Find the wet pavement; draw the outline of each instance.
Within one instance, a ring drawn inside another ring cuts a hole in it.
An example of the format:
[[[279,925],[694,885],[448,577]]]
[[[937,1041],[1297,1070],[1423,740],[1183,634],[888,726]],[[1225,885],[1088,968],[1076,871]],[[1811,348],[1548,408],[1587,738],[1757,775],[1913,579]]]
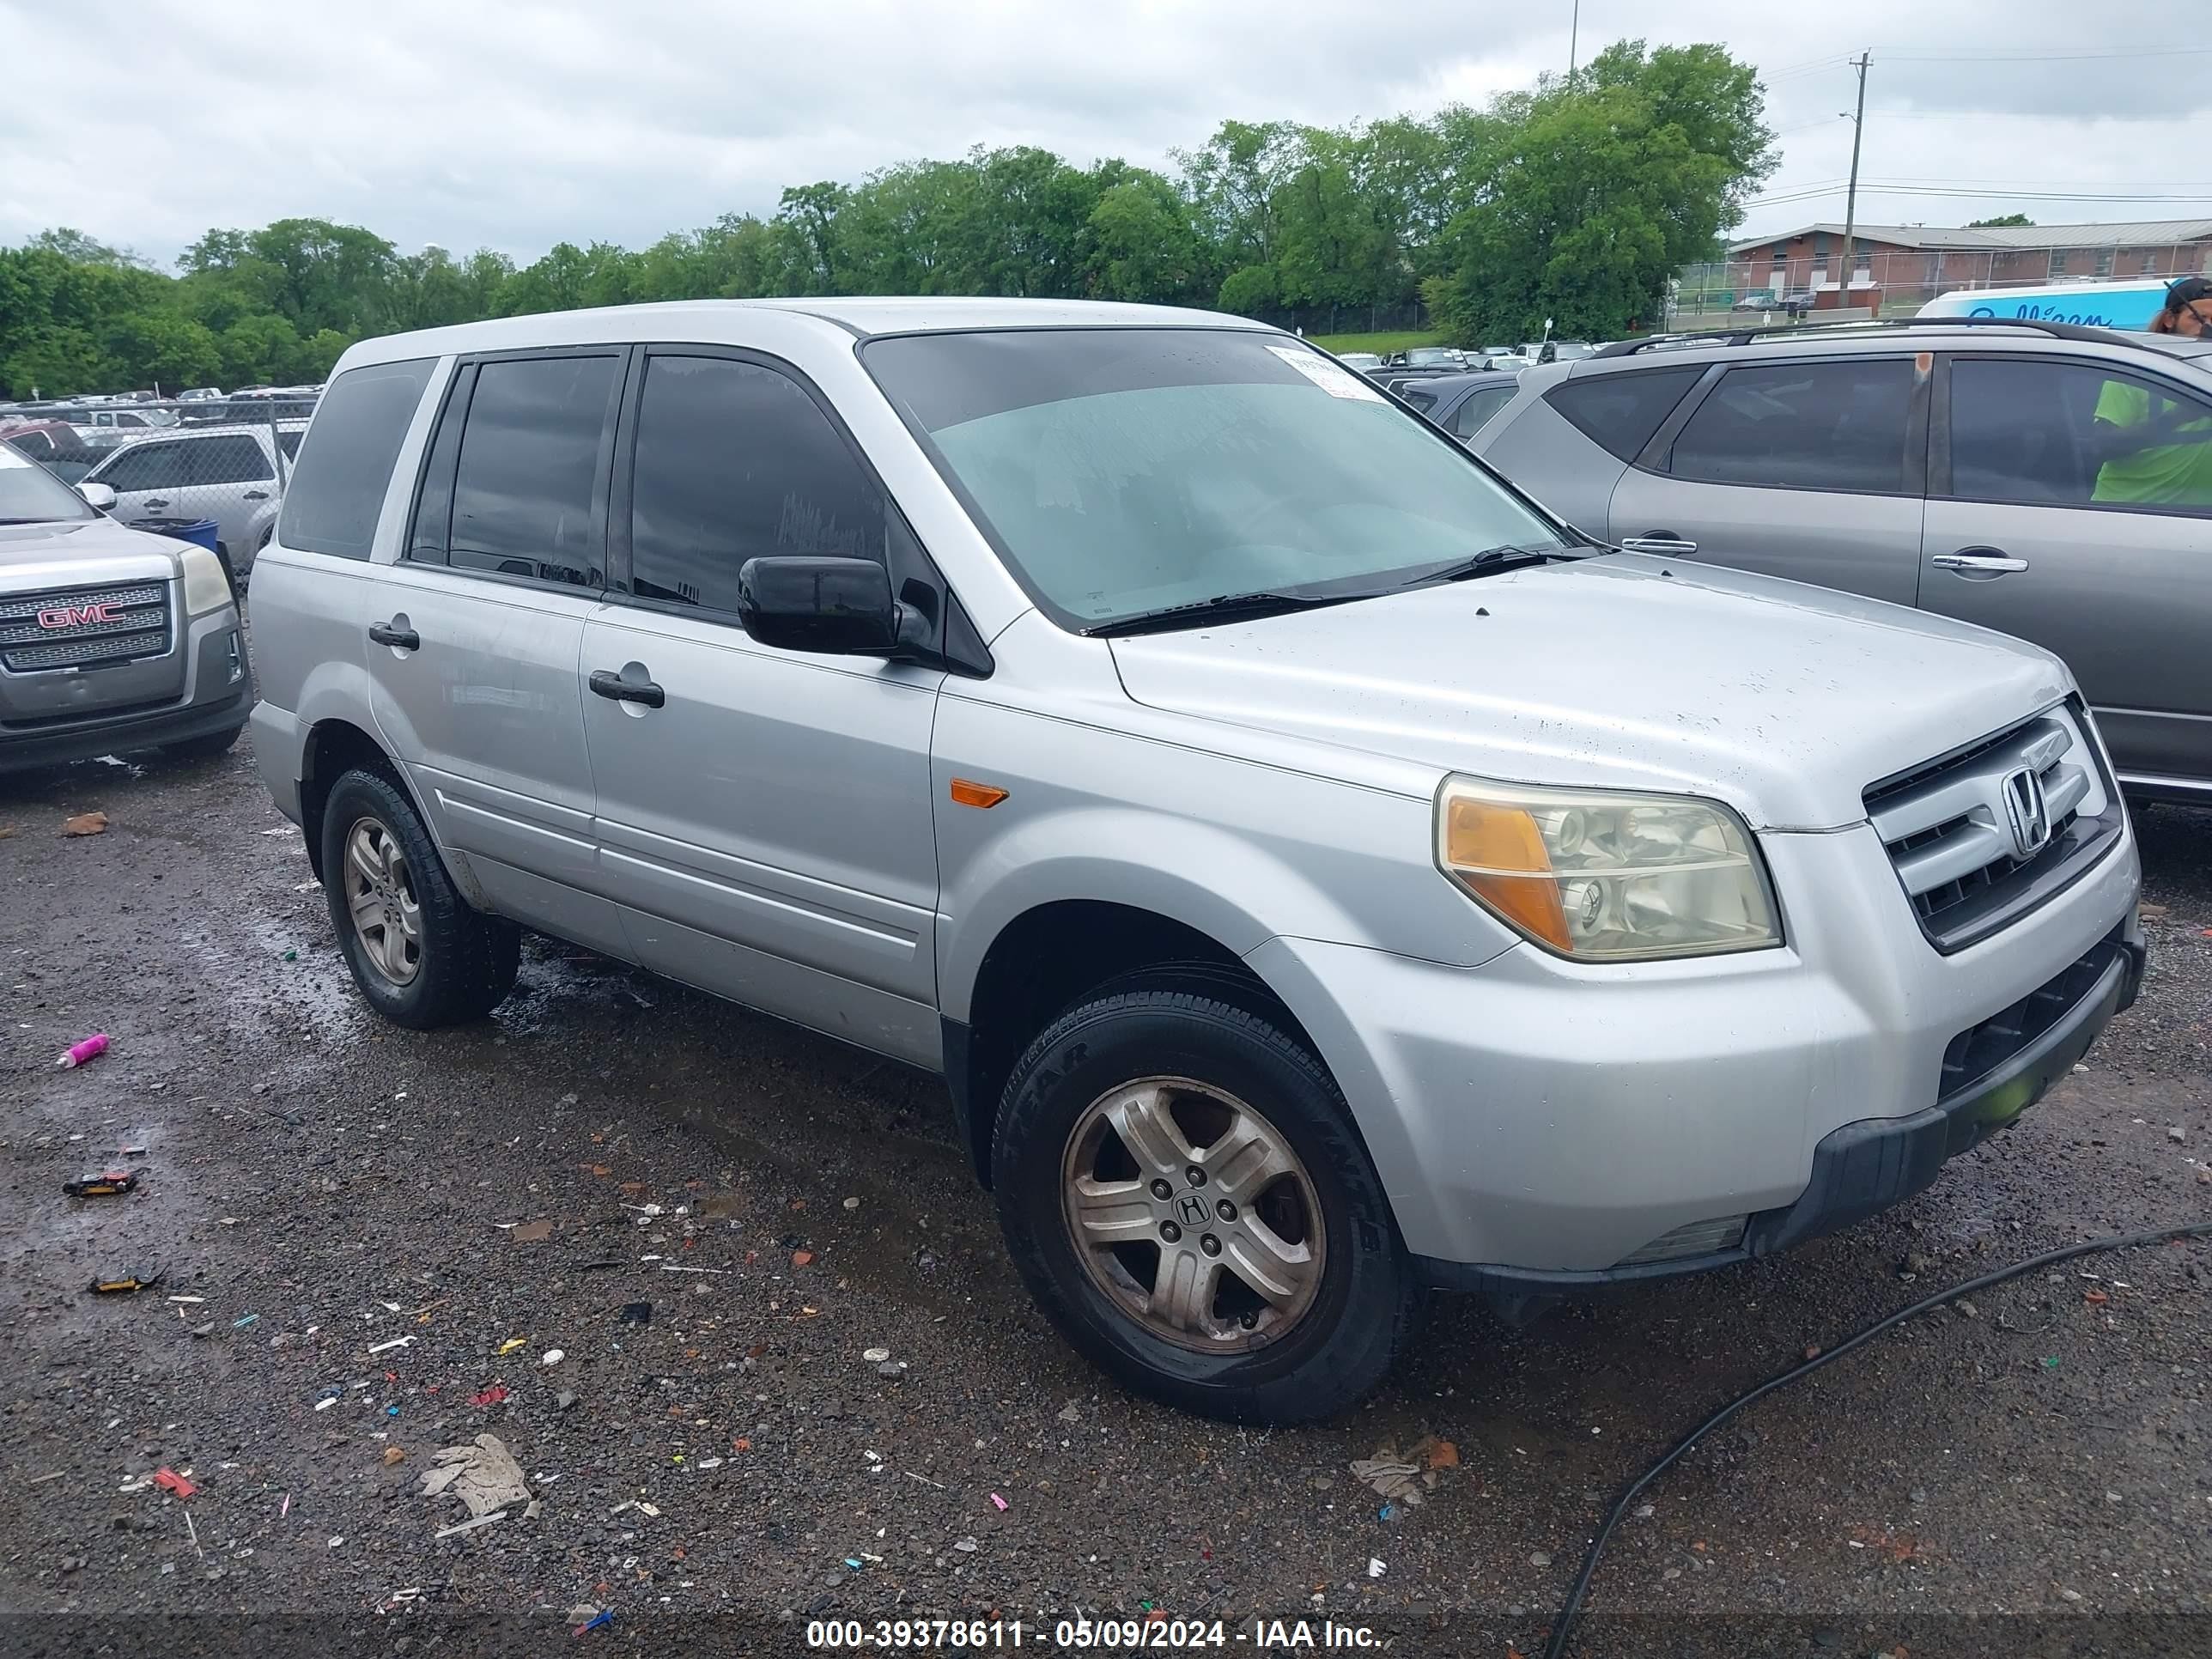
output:
[[[580,1607],[614,1610],[585,1640],[738,1653],[805,1651],[810,1620],[994,1618],[1046,1652],[1062,1619],[1220,1620],[1225,1650],[1273,1651],[1255,1618],[1361,1627],[1399,1653],[1533,1653],[1610,1497],[1693,1422],[1747,1387],[1931,1290],[2071,1239],[2212,1216],[2212,813],[2142,811],[2152,959],[2144,998],[2055,1095],[1896,1212],[1782,1258],[1562,1312],[1516,1332],[1467,1300],[1438,1298],[1412,1363],[1364,1409],[1322,1427],[1261,1432],[1184,1418],[1124,1395],[1073,1358],[1027,1304],[932,1080],[557,944],[530,945],[518,994],[487,1024],[425,1036],[381,1024],[354,997],[298,835],[267,804],[241,746],[221,763],[84,765],[0,780],[0,1318],[5,1322],[0,1629],[76,1644],[98,1614],[144,1637],[149,1619],[191,1613],[207,1651],[226,1650],[247,1613],[301,1613],[325,1650],[487,1651],[496,1630],[540,1652]],[[1661,1479],[1599,1568],[1577,1652],[2039,1652],[2035,1642],[2108,1632],[2114,1652],[2201,1651],[2212,1641],[2212,1243],[2095,1256],[1914,1322],[1747,1413]],[[489,1432],[513,1450],[539,1508],[442,1539],[469,1510],[416,1490],[437,1451]],[[1346,1467],[1387,1448],[1433,1475],[1389,1510]],[[67,1200],[62,1182],[118,1163],[145,1172],[129,1197]],[[95,1275],[160,1271],[150,1291],[95,1297]],[[114,1046],[75,1072],[53,1057],[95,1029]],[[63,839],[64,817],[97,809],[104,834]],[[189,1499],[149,1481],[159,1468],[189,1474]]]

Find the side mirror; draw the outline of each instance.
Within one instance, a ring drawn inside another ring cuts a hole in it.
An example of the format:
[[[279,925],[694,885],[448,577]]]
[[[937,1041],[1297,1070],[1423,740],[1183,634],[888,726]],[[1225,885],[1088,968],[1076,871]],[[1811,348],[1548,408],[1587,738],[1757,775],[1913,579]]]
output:
[[[738,572],[738,616],[749,635],[764,644],[789,650],[836,654],[887,656],[901,655],[926,647],[929,629],[926,618],[894,599],[886,567],[872,560],[822,556],[770,556],[746,560]]]
[[[112,512],[117,502],[116,492],[109,485],[100,483],[80,483],[76,487],[77,492],[88,505],[103,513]]]

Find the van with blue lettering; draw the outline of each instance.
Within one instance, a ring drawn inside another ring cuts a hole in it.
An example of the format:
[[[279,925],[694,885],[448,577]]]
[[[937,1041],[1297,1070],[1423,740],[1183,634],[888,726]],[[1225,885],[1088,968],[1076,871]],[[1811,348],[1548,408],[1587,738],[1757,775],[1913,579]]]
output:
[[[2019,319],[2128,330],[2145,330],[2162,307],[2171,279],[2145,278],[2125,282],[2058,283],[2033,287],[1953,290],[1924,304],[1917,313],[1921,318],[1973,318]]]

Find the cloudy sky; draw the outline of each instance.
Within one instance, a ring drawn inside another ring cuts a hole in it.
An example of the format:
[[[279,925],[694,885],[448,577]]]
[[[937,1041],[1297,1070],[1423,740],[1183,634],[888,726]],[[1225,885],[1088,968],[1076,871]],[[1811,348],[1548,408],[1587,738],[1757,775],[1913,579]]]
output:
[[[504,0],[112,0],[95,5],[0,0],[0,52],[15,98],[0,125],[0,245],[63,223],[165,261],[204,230],[311,214],[368,225],[409,251],[427,242],[533,257],[555,240],[643,242],[731,210],[771,211],[784,184],[856,177],[885,162],[1018,143],[1158,164],[1230,116],[1336,125],[1488,96],[1567,64],[1571,0],[1279,0],[1261,8],[1143,0],[604,0],[584,5]],[[1728,46],[1761,67],[1785,160],[1747,232],[1843,217],[1855,52],[1871,48],[1861,222],[1950,223],[2017,208],[2042,222],[2212,215],[2212,33],[2179,25],[2191,14],[2142,0],[1979,0],[1971,8],[1909,0],[1680,8],[1683,23],[1638,0],[1582,0],[1582,54],[1626,33],[1687,41],[1726,27]]]

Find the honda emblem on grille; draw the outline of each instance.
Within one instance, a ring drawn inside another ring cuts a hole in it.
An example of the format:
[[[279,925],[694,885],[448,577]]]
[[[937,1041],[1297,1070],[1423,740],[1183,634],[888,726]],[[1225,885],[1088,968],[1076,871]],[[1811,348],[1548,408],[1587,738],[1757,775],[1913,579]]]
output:
[[[2005,775],[2001,788],[2014,857],[2024,861],[2041,851],[2051,837],[2051,823],[2041,774],[2033,768],[2021,768]]]
[[[114,607],[106,601],[87,605],[55,606],[40,610],[36,616],[37,623],[42,629],[55,630],[108,623],[117,619]]]

